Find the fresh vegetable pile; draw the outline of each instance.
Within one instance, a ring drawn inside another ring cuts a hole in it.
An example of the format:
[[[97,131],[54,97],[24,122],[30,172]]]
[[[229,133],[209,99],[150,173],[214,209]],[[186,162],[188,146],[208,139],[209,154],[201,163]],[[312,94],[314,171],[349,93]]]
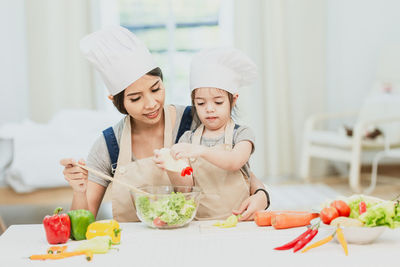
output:
[[[68,214],[60,214],[62,208],[55,208],[54,214],[45,216],[43,220],[43,224],[45,231],[47,240],[49,244],[62,244],[67,243],[70,238],[73,240],[84,240],[75,251],[66,251],[67,246],[53,246],[48,249],[46,254],[33,255],[29,257],[32,260],[56,260],[79,255],[85,255],[88,261],[92,260],[94,254],[107,253],[111,249],[111,245],[120,244],[121,230],[117,221],[113,220],[107,220],[95,221],[95,217],[90,211],[82,209],[69,211]]]
[[[157,227],[167,226],[165,225],[171,226],[184,224],[188,221],[192,219],[196,210],[196,205],[194,199],[186,200],[184,194],[172,192],[171,194],[164,197],[160,199],[154,200],[151,199],[147,196],[138,196],[136,199],[136,207],[140,217],[148,223]]]
[[[342,226],[363,226],[367,227],[384,226],[391,228],[400,227],[400,208],[399,201],[391,201],[363,195],[354,195],[340,200],[336,200],[330,203],[329,206],[322,209],[320,215],[322,221],[326,224],[337,224],[339,221]]]
[[[349,198],[348,203],[351,209],[350,218],[357,218],[364,223],[364,225],[368,227],[379,226],[387,226],[393,228],[400,227],[400,208],[399,201],[396,202],[383,200],[360,195],[356,195]]]

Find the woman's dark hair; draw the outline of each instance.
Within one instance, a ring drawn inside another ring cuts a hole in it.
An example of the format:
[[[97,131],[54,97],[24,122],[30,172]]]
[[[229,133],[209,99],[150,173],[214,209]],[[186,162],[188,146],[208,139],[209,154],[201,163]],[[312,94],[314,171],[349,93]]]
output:
[[[124,103],[124,91],[126,90],[124,90],[117,94],[118,95],[113,96],[113,103],[120,113],[124,114],[128,114],[128,113],[125,108]],[[146,75],[154,76],[159,77],[163,80],[163,75],[161,69],[158,67],[146,73]]]

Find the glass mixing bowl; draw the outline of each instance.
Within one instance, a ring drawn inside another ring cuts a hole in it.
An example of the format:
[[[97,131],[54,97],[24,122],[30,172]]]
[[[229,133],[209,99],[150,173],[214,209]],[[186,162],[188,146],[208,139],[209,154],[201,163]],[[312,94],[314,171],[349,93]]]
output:
[[[200,190],[198,187],[182,186],[174,186],[168,185],[166,186],[149,186],[139,187],[139,189],[151,194],[139,193],[132,193],[135,203],[138,218],[147,225],[154,228],[164,229],[181,227],[186,225],[192,221],[196,214],[200,199]]]

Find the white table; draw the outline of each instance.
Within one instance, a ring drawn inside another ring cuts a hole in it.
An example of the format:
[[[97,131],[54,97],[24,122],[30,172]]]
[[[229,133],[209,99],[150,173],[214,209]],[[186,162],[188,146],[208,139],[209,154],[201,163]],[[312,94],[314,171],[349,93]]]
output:
[[[398,266],[399,262],[400,240],[400,229],[392,230],[386,229],[382,236],[371,245],[355,245],[349,244],[349,255],[345,256],[340,244],[334,241],[304,253],[295,253],[291,251],[276,251],[272,249],[293,239],[300,234],[305,231],[305,227],[283,230],[275,230],[271,227],[257,227],[254,222],[239,223],[235,228],[222,229],[214,227],[211,221],[195,222],[181,229],[167,230],[159,230],[148,228],[140,223],[121,223],[122,237],[119,251],[113,250],[106,254],[95,254],[92,262],[87,262],[82,255],[60,260],[32,261],[27,257],[33,254],[43,254],[50,245],[46,241],[43,225],[12,225],[0,238],[0,266],[47,266],[51,265],[64,266],[105,266],[109,267],[124,266],[229,266],[346,266]],[[329,233],[322,229],[312,242],[321,239]],[[69,250],[76,246],[79,242],[70,240],[67,244]]]

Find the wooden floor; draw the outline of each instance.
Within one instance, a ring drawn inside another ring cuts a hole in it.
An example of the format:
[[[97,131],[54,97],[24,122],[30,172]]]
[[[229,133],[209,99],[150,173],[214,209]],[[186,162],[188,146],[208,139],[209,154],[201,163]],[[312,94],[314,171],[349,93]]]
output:
[[[377,185],[374,191],[370,195],[389,200],[400,196],[400,174],[396,177],[390,176],[379,176],[377,181]],[[345,195],[353,194],[348,185],[348,179],[340,179],[336,178],[330,178],[326,179],[325,183],[332,188]],[[370,174],[362,175],[362,185],[364,189],[368,187],[370,182]]]
[[[21,194],[17,193],[8,187],[0,187],[0,205],[22,205],[26,204],[35,205],[41,205],[46,204],[55,203],[55,205],[70,204],[72,199],[72,195],[73,193],[71,187],[63,187],[37,190],[33,192]],[[110,201],[108,189],[104,198],[105,201]]]
[[[380,175],[377,179],[377,184],[375,190],[369,195],[377,197],[384,199],[394,199],[400,195],[400,172],[397,177],[393,176],[384,176]],[[310,183],[322,183],[328,186],[336,191],[340,194],[345,196],[349,196],[355,193],[349,188],[348,177],[341,177],[336,176],[332,177],[327,177],[313,178]],[[363,173],[361,176],[361,184],[363,189],[365,189],[369,186],[370,180],[370,173]],[[304,184],[300,181],[295,179],[288,179],[280,183],[282,184]]]

